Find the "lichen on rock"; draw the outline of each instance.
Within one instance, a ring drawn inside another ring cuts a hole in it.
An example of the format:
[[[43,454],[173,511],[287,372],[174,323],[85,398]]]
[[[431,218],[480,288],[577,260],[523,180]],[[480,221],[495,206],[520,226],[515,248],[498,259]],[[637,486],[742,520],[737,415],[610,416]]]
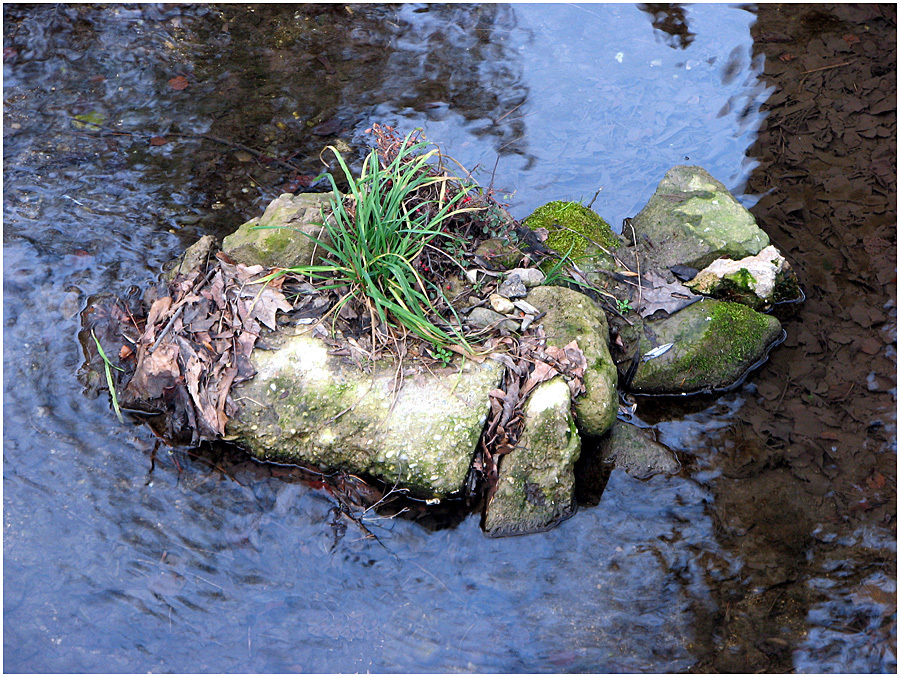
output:
[[[758,227],[752,214],[738,202],[722,183],[714,178],[704,168],[693,166],[675,166],[667,172],[647,204],[631,221],[636,233],[641,254],[645,259],[644,267],[665,270],[677,264],[701,269],[716,259],[726,257],[738,259],[757,254],[770,243],[767,234]],[[626,228],[624,235],[631,235]]]
[[[525,428],[514,450],[501,458],[497,486],[485,509],[484,530],[490,536],[505,536],[522,534],[547,529],[574,513],[574,465],[580,455],[581,441],[571,413],[569,388],[560,375],[541,384],[533,391],[525,405]]]
[[[328,354],[327,346],[316,338],[301,335],[285,338],[275,350],[253,352],[256,376],[233,391],[242,408],[238,417],[230,421],[226,430],[230,438],[244,445],[255,456],[264,460],[312,464],[324,469],[350,469],[354,472],[369,474],[391,485],[396,483],[422,498],[441,498],[462,488],[489,409],[488,392],[497,385],[502,374],[501,364],[487,359],[483,364],[466,361],[455,374],[439,376],[425,372],[405,377],[395,385],[396,364],[376,364],[371,375]]]

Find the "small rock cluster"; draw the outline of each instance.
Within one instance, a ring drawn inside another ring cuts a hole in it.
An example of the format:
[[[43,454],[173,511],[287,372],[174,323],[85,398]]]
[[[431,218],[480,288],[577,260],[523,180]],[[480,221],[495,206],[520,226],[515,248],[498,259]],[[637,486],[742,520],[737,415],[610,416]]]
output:
[[[676,167],[669,171],[644,209],[624,226],[625,242],[596,214],[579,203],[551,202],[524,220],[520,242],[489,240],[480,244],[463,275],[448,286],[448,298],[468,328],[494,332],[487,354],[443,355],[442,366],[414,366],[387,360],[360,361],[365,352],[350,336],[341,343],[318,322],[326,302],[309,283],[292,287],[297,298],[289,314],[250,356],[255,375],[234,386],[228,400],[240,405],[226,423],[222,437],[239,443],[260,459],[307,464],[371,476],[424,499],[439,500],[463,490],[474,466],[491,479],[485,504],[484,529],[490,536],[512,535],[549,528],[574,513],[574,469],[585,438],[604,440],[604,459],[635,474],[677,471],[678,461],[640,431],[619,420],[620,392],[678,395],[735,387],[784,335],[777,319],[760,311],[802,296],[790,266],[725,187],[699,167]],[[278,268],[314,264],[321,256],[322,221],[329,194],[285,194],[223,241],[221,258],[230,265]],[[178,270],[191,267],[210,250],[206,241],[188,250]],[[562,265],[570,286],[547,285],[547,275]]]

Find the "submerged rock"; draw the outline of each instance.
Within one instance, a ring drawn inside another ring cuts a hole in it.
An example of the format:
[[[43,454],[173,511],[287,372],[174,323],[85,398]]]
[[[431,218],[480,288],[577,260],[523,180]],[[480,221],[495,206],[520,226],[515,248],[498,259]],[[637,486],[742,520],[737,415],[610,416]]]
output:
[[[676,166],[668,171],[647,204],[630,222],[635,230],[644,269],[668,270],[672,266],[680,265],[701,269],[716,259],[725,257],[739,259],[759,253],[770,242],[767,234],[758,227],[752,214],[738,202],[725,186],[699,166]],[[630,229],[626,228],[622,233],[630,238]]]
[[[657,474],[677,474],[681,469],[681,465],[674,453],[652,437],[652,431],[642,429],[624,421],[617,421],[609,433],[601,438],[599,444],[600,457],[604,463],[609,463],[614,467],[623,470],[633,477],[640,479],[645,479]]]
[[[683,394],[728,389],[740,383],[749,370],[765,359],[769,350],[784,336],[777,318],[759,313],[741,304],[705,299],[664,318],[639,320],[631,327],[623,327],[621,333],[629,356],[637,349],[641,355],[627,389],[634,392],[653,394]]]
[[[333,193],[308,193],[297,195],[287,193],[281,195],[268,205],[263,215],[244,223],[233,233],[223,239],[223,250],[232,260],[249,266],[259,264],[267,268],[309,265],[316,262],[327,253],[309,237],[315,238],[326,243],[330,242],[323,226],[323,209],[327,212]]]
[[[241,412],[225,427],[228,439],[236,441],[261,460],[312,464],[323,469],[338,469],[367,474],[411,490],[411,494],[425,498],[442,498],[462,488],[489,410],[488,392],[499,384],[503,366],[490,359],[480,364],[467,359],[456,373],[438,375],[425,372],[394,381],[397,369],[394,363],[378,363],[370,374],[327,353],[329,348],[319,339],[304,334],[290,337],[272,338],[274,350],[254,351],[251,359],[257,372],[253,379],[234,388],[233,397],[242,405]]]
[[[539,385],[529,397],[524,407],[525,425],[523,433],[513,451],[500,458],[498,484],[485,509],[484,529],[490,536],[505,536],[523,534],[547,529],[575,513],[573,467],[580,454],[581,442],[571,412],[569,387],[560,375]]]
[[[617,384],[618,374],[608,348],[609,330],[605,313],[590,298],[578,292],[562,287],[543,286],[532,289],[527,296],[527,301],[546,314],[540,321],[543,325],[548,345],[562,347],[575,339],[587,362],[584,377],[585,393],[575,400],[575,413],[579,430],[585,435],[601,435],[611,427],[616,418],[618,407]]]
[[[575,468],[576,482],[576,496],[580,506],[595,506],[599,504],[612,471],[618,469],[637,479],[647,479],[658,474],[673,475],[680,472],[681,464],[673,451],[656,441],[653,429],[640,428],[621,419],[606,434],[596,440],[596,445],[585,445]]]

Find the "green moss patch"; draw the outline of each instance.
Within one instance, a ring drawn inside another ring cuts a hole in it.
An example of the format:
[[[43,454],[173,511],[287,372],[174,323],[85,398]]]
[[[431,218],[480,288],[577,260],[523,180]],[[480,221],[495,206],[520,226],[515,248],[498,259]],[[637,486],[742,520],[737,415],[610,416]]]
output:
[[[645,354],[658,345],[672,342],[673,348],[660,356],[641,362],[631,385],[636,392],[659,393],[691,393],[705,390],[726,389],[739,381],[753,365],[761,360],[772,343],[782,333],[780,323],[773,317],[759,313],[741,304],[710,300],[703,300],[662,321],[647,323],[643,330],[645,336],[654,335],[655,341],[641,339],[641,353]]]
[[[535,210],[522,224],[532,230],[544,228],[548,231],[548,237],[544,245],[563,255],[570,252],[573,259],[579,259],[597,249],[594,242],[607,249],[614,249],[620,246],[620,241],[607,222],[594,212],[577,202],[553,201]]]

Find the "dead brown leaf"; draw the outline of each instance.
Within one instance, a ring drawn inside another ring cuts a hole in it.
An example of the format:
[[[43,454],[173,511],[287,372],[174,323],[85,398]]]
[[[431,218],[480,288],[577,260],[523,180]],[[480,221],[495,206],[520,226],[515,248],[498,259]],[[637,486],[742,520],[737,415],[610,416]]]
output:
[[[679,281],[669,283],[660,275],[653,270],[644,275],[644,286],[642,292],[642,301],[638,310],[641,317],[647,317],[659,310],[663,310],[670,315],[704,297],[695,294]]]
[[[175,386],[180,377],[180,369],[178,363],[178,347],[171,343],[167,343],[158,347],[156,351],[150,353],[145,344],[140,347],[138,353],[138,360],[134,376],[129,383],[126,389],[127,400],[134,401],[146,401],[162,397],[164,389]]]

